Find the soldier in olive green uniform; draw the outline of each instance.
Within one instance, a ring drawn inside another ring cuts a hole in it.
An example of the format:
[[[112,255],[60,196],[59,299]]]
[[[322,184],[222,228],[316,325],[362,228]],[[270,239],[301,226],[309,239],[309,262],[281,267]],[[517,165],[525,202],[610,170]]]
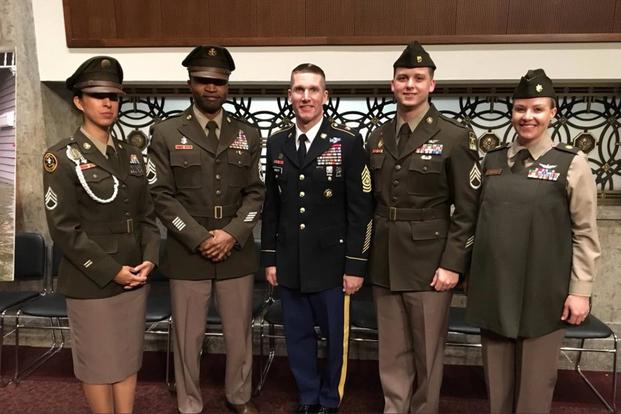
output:
[[[63,252],[59,270],[58,291],[67,296],[67,307],[72,336],[72,351],[75,375],[81,381],[92,412],[132,412],[137,375],[142,362],[146,298],[148,291],[143,285],[158,259],[160,234],[155,222],[152,202],[148,190],[142,154],[137,148],[113,140],[109,131],[118,114],[118,95],[122,93],[122,68],[114,58],[99,55],[84,62],[66,82],[67,87],[74,92],[73,103],[83,114],[83,124],[72,136],[49,148],[44,157],[44,174],[45,206],[49,230],[53,241]]]
[[[468,291],[467,321],[482,328],[483,358],[489,394],[491,412],[549,412],[556,380],[559,354],[565,323],[579,324],[588,316],[592,282],[600,252],[596,222],[596,187],[586,157],[572,146],[561,144],[554,146],[546,128],[557,113],[553,83],[540,68],[528,72],[521,80],[513,95],[512,123],[517,134],[517,140],[488,152],[484,162],[484,179]]]
[[[480,179],[476,141],[473,133],[460,124],[441,115],[434,106],[428,103],[428,96],[435,88],[433,77],[435,65],[425,50],[417,43],[411,43],[394,64],[394,75],[391,85],[397,104],[397,116],[373,132],[367,143],[376,205],[369,267],[378,317],[380,377],[385,399],[384,412],[437,412],[442,378],[444,344],[447,332],[448,311],[452,295],[451,290],[468,268],[473,239]]]
[[[154,127],[149,152],[148,177],[158,216],[168,230],[167,253],[162,267],[164,273],[170,278],[173,318],[175,322],[175,369],[178,409],[185,413],[199,413],[203,408],[199,378],[199,356],[202,346],[209,301],[213,291],[222,321],[227,357],[225,391],[228,407],[237,412],[254,412],[254,406],[250,403],[252,362],[251,322],[253,275],[259,265],[252,230],[259,219],[264,196],[264,186],[260,178],[258,165],[261,151],[261,139],[257,129],[233,117],[221,108],[228,94],[228,78],[235,65],[227,49],[213,46],[202,46],[194,49],[182,63],[188,68],[194,104],[178,117],[161,122]]]

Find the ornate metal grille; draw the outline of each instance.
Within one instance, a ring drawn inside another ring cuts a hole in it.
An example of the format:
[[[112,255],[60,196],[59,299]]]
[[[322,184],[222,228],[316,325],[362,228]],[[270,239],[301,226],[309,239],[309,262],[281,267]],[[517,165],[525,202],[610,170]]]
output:
[[[604,198],[615,198],[621,186],[620,124],[621,114],[621,98],[614,88],[603,88],[605,93],[593,93],[593,89],[578,88],[583,94],[566,93],[559,96],[558,113],[550,128],[553,141],[575,145],[587,153],[600,192]],[[478,137],[481,155],[498,144],[512,141],[516,137],[510,122],[511,116],[510,91],[495,88],[492,93],[472,94],[473,90],[445,89],[443,93],[436,93],[431,100],[443,114],[456,119],[472,128]],[[130,95],[122,101],[119,120],[113,131],[117,139],[131,142],[145,149],[148,144],[148,128],[156,122],[181,113],[189,104],[188,96],[168,96]],[[340,96],[332,95],[324,110],[329,118],[359,130],[365,139],[373,129],[394,117],[396,106],[387,90],[375,91],[367,89],[368,95],[353,94]],[[265,139],[274,132],[291,124],[294,114],[286,98],[275,96],[244,96],[232,94],[224,107],[235,116],[245,120],[258,128]],[[460,96],[454,93],[464,92]]]

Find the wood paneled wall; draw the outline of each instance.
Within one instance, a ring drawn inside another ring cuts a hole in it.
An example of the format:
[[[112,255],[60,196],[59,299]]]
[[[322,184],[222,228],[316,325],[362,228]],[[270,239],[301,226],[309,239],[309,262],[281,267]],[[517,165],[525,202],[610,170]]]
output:
[[[69,47],[142,47],[193,46],[199,44],[221,44],[230,46],[259,45],[341,45],[404,44],[415,38],[424,43],[463,43],[621,41],[621,0],[105,0],[63,0],[67,43]]]

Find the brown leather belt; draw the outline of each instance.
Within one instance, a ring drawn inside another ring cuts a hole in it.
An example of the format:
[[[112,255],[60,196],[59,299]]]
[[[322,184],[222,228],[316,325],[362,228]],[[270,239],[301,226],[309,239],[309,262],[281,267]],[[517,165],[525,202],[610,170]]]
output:
[[[431,208],[416,209],[414,208],[404,208],[390,207],[379,204],[376,207],[375,212],[378,216],[386,218],[390,221],[420,221],[436,219],[448,218],[449,214],[449,207],[445,205]]]

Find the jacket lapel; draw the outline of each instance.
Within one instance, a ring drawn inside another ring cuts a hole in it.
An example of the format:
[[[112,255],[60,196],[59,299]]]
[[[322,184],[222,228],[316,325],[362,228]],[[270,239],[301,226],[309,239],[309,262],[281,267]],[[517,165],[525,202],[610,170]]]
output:
[[[234,141],[238,137],[239,131],[235,131],[231,122],[230,118],[226,112],[223,113],[221,129],[217,146],[216,155],[218,155],[227,149]]]
[[[118,173],[117,177],[122,181],[126,181],[127,177],[129,173],[129,154],[125,146],[131,144],[124,144],[117,142],[115,142],[119,164]]]
[[[394,159],[399,158],[397,151],[396,138],[395,134],[396,124],[396,118],[394,118],[383,130],[380,138],[383,142],[383,146],[387,152],[391,154]]]
[[[191,105],[181,116],[184,118],[184,121],[178,130],[182,135],[206,151],[215,154],[218,146],[218,139],[208,139],[203,127],[198,123],[193,113]]]
[[[284,154],[295,167],[299,168],[299,165],[297,153],[295,146],[295,127],[290,129],[290,130],[283,146],[282,151]]]
[[[404,153],[399,155],[399,159],[405,158],[419,147],[430,139],[439,132],[438,121],[439,113],[432,105],[430,108],[408,139],[406,144]]]
[[[118,172],[113,168],[111,164],[108,160],[86,136],[78,129],[74,136],[76,142],[79,146],[79,150],[83,157],[88,161],[100,167],[108,172],[113,175],[118,176]]]

